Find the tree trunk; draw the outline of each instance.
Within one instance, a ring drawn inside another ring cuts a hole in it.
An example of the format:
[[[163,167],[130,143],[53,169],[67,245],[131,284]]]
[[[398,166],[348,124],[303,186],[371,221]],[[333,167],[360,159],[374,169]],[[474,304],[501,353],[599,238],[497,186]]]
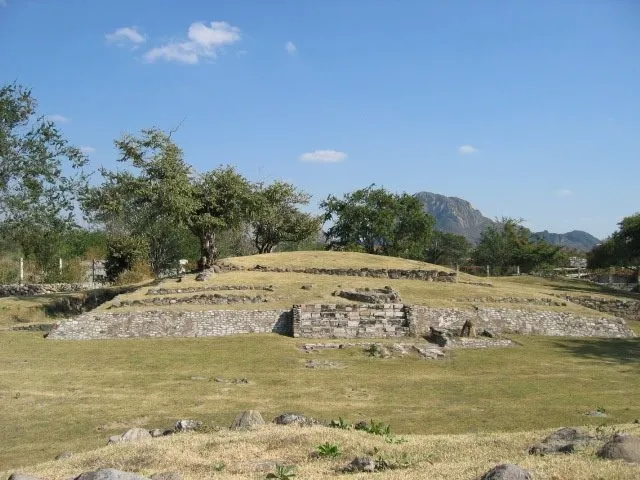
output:
[[[212,267],[216,260],[218,255],[218,251],[215,245],[215,233],[210,231],[202,233],[200,240],[201,244],[201,248],[200,271]]]

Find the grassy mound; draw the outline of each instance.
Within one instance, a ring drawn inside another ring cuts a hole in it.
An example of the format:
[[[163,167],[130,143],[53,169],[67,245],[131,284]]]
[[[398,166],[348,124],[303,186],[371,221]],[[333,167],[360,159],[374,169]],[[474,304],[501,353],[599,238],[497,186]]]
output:
[[[373,475],[377,479],[413,479],[470,480],[478,477],[498,463],[516,463],[531,471],[535,479],[574,480],[634,480],[640,477],[640,466],[597,459],[594,447],[588,447],[574,454],[542,457],[529,455],[526,449],[550,432],[543,431],[503,434],[413,435],[402,437],[406,442],[399,444],[390,444],[381,437],[357,431],[347,431],[322,427],[309,427],[265,425],[249,432],[235,432],[224,430],[211,434],[179,434],[134,444],[119,444],[80,454],[72,458],[38,465],[24,470],[47,479],[60,480],[71,478],[83,471],[105,468],[114,468],[141,473],[148,476],[163,471],[179,471],[187,480],[264,478],[268,472],[273,472],[275,464],[296,465],[297,478],[309,479],[342,478],[374,478],[369,474],[346,474],[339,471],[356,456],[369,455],[394,467]],[[337,445],[340,455],[334,458],[314,458],[310,453],[318,450],[318,446],[326,443]],[[638,432],[637,426],[627,425],[620,428]]]

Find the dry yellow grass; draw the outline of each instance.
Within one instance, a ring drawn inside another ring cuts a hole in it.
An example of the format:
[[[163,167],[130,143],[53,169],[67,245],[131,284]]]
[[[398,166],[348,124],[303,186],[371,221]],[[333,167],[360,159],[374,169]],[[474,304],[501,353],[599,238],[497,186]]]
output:
[[[211,434],[181,434],[151,440],[136,444],[118,444],[79,454],[72,458],[38,465],[22,470],[49,480],[65,480],[86,471],[102,468],[113,468],[140,473],[147,476],[164,471],[179,471],[187,480],[222,479],[263,479],[274,463],[297,466],[297,478],[313,480],[331,478],[372,478],[370,474],[347,474],[338,472],[355,457],[367,454],[374,458],[381,456],[388,460],[409,463],[407,468],[376,473],[374,478],[395,479],[467,480],[477,478],[498,463],[515,463],[532,472],[535,480],[637,480],[640,476],[640,466],[622,462],[597,459],[594,446],[571,455],[533,456],[527,453],[527,448],[551,432],[547,431],[522,432],[509,434],[408,435],[404,444],[388,444],[380,437],[357,431],[347,431],[322,427],[309,427],[264,425],[251,431],[237,432],[225,430]],[[334,459],[311,458],[309,454],[326,441],[340,446],[341,456]],[[622,425],[621,430],[638,432],[638,425]]]

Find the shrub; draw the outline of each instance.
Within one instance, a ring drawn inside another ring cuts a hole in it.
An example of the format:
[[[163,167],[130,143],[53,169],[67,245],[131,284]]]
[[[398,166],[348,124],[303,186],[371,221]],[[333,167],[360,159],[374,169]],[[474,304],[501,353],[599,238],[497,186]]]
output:
[[[148,262],[149,254],[149,250],[147,242],[143,238],[136,236],[126,236],[120,237],[110,238],[107,245],[107,256],[105,264],[106,277],[112,282],[119,278],[123,272],[127,270],[132,271],[135,264],[144,264]]]
[[[119,275],[113,284],[118,285],[126,285],[138,283],[146,280],[154,278],[154,274],[151,268],[148,264],[144,263],[136,263],[129,269],[125,270],[119,274]]]
[[[317,448],[318,455],[321,457],[330,457],[334,458],[340,456],[341,452],[338,444],[334,444],[327,442],[326,443],[319,445]]]

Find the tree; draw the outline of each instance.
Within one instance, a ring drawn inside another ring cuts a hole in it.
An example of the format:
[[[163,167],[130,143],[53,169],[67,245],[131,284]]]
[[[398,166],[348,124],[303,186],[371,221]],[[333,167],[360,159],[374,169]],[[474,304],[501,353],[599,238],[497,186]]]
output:
[[[87,177],[83,170],[88,158],[79,149],[71,145],[52,121],[36,116],[37,102],[28,89],[14,83],[0,87],[0,216],[5,228],[24,233],[29,230],[40,232],[58,232],[73,226],[76,200],[86,184]],[[17,236],[16,241],[28,239],[29,235]]]
[[[251,184],[231,166],[219,167],[203,174],[197,174],[184,160],[182,151],[168,134],[156,129],[146,129],[138,138],[127,134],[114,143],[121,153],[119,161],[130,164],[134,171],[117,171],[101,170],[104,180],[102,185],[88,190],[83,206],[90,219],[130,233],[146,235],[158,221],[186,227],[200,242],[201,268],[211,267],[218,256],[216,237],[222,230],[237,228],[249,219],[254,198]]]
[[[471,254],[472,246],[470,242],[464,237],[460,235],[445,232],[435,231],[432,237],[430,246],[427,250],[425,260],[428,262],[443,265],[465,264],[469,259]]]
[[[592,249],[587,255],[588,268],[602,268],[612,266],[632,266],[640,264],[640,212],[625,218],[619,224],[619,229],[603,242]]]
[[[422,205],[418,199],[405,193],[400,195],[389,192],[382,188],[377,188],[373,185],[345,195],[342,200],[331,195],[319,205],[325,210],[324,220],[335,222],[327,231],[329,247],[417,259],[422,259],[428,246],[435,222],[433,217],[424,212]]]
[[[253,240],[258,253],[269,253],[279,244],[283,242],[300,242],[318,233],[321,223],[321,218],[300,211],[297,206],[309,204],[310,199],[309,195],[297,189],[294,185],[285,182],[277,181],[266,187],[260,184],[256,186],[254,206],[251,222]]]

